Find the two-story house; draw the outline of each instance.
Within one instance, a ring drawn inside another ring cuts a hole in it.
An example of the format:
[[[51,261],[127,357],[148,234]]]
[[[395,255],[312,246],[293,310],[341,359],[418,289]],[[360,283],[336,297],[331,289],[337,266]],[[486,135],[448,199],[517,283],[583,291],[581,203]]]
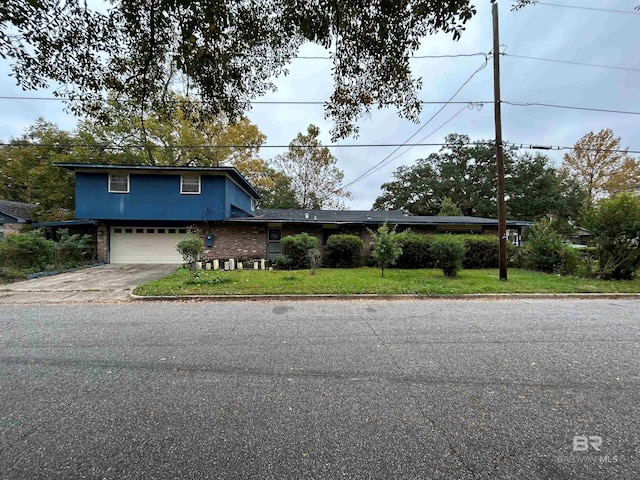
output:
[[[182,259],[175,246],[195,228],[205,242],[205,257],[217,259],[273,259],[281,250],[281,238],[287,235],[304,232],[317,237],[322,246],[330,235],[337,233],[351,233],[367,239],[369,230],[385,223],[398,226],[399,230],[409,229],[418,233],[497,233],[497,220],[471,217],[412,216],[400,211],[306,210],[256,210],[261,195],[234,167],[169,167],[98,165],[61,163],[56,165],[74,171],[76,176],[76,219],[97,224],[97,240],[98,260],[113,263],[182,263]],[[521,232],[530,222],[509,221],[510,240],[518,242]]]

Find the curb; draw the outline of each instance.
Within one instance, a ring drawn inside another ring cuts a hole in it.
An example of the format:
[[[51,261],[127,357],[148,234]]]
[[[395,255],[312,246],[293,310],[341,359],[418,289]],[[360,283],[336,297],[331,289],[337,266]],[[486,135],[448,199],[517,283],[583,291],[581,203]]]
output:
[[[388,295],[368,294],[355,294],[349,295],[329,294],[292,295],[288,294],[278,295],[201,295],[163,296],[142,296],[131,293],[130,298],[135,301],[148,301],[161,302],[179,301],[220,302],[243,301],[315,301],[332,300],[336,301],[355,300],[383,300],[387,301],[400,300],[515,300],[580,299],[620,299],[627,300],[640,299],[640,293],[586,293],[532,294],[528,293],[522,294],[483,294],[431,295],[409,294]]]

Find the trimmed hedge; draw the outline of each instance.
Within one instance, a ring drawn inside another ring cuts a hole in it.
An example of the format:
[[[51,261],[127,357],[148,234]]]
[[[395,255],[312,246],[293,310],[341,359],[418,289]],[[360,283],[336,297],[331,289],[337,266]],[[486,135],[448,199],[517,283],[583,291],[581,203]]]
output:
[[[436,268],[436,261],[429,246],[434,239],[447,236],[442,234],[430,235],[407,232],[397,235],[403,253],[395,264],[395,268],[411,269]],[[499,261],[499,241],[498,237],[491,235],[453,234],[457,238],[463,240],[466,250],[462,263],[462,268],[470,269],[497,268]]]
[[[291,259],[290,268],[296,270],[309,268],[310,266],[309,252],[313,249],[318,248],[318,239],[305,233],[301,233],[296,235],[290,235],[282,238],[281,242],[282,246],[282,253],[290,259]]]
[[[327,267],[334,268],[353,268],[362,265],[362,250],[364,243],[357,235],[336,234],[330,236],[326,243],[326,252],[324,261]]]
[[[437,267],[442,269],[446,277],[455,277],[457,273],[462,267],[462,262],[465,257],[466,250],[465,241],[460,235],[450,234],[445,235],[439,235],[433,236],[430,240],[430,248],[433,258],[437,260]]]
[[[498,268],[499,264],[499,237],[491,235],[459,235],[464,241],[466,252],[461,266],[466,269]]]
[[[414,269],[435,268],[435,261],[431,255],[429,247],[429,241],[431,236],[427,235],[407,232],[397,234],[398,245],[402,248],[402,253],[395,264],[395,268],[410,269]]]

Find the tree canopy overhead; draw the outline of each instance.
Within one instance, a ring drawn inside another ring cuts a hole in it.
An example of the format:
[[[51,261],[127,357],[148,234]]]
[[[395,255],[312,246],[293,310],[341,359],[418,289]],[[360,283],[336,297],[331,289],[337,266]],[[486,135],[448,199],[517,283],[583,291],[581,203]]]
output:
[[[75,113],[99,114],[103,105],[105,91],[114,90],[120,102],[170,112],[177,107],[171,90],[180,86],[179,92],[196,101],[194,105],[210,118],[222,113],[235,120],[247,109],[250,100],[274,88],[273,79],[286,71],[286,67],[303,43],[312,42],[328,49],[333,60],[334,91],[326,105],[325,113],[334,123],[333,138],[358,134],[355,122],[373,107],[395,106],[401,116],[417,121],[421,106],[416,94],[422,82],[412,76],[409,59],[427,35],[445,31],[457,40],[476,11],[469,0],[205,0],[201,1],[151,0],[140,1],[108,0],[100,11],[79,0],[6,0],[0,4],[0,55],[12,61],[12,68],[19,85],[28,89],[46,87],[50,81],[61,85],[56,94],[70,98]]]

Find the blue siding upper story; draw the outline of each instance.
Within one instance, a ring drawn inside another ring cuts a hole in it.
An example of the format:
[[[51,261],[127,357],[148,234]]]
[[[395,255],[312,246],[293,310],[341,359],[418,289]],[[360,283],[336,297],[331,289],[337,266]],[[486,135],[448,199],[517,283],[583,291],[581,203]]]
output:
[[[201,194],[180,194],[181,174],[130,173],[129,193],[109,193],[108,184],[109,172],[86,172],[76,171],[76,218],[108,219],[119,220],[165,220],[210,221],[223,220],[231,216],[231,205],[251,213],[251,196],[225,175],[213,175],[201,174]],[[112,173],[125,173],[120,171]]]

